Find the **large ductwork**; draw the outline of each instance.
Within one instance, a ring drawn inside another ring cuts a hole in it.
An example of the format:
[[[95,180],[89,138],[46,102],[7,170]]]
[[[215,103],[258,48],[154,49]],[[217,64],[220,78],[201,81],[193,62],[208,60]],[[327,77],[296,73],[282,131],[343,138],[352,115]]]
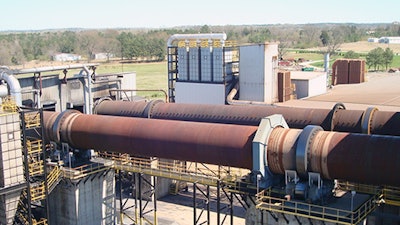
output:
[[[9,75],[7,72],[3,71],[1,71],[0,76],[0,80],[4,80],[6,81],[9,88],[10,95],[13,97],[17,106],[22,106],[22,100],[21,87],[19,82],[13,75]]]
[[[247,125],[258,126],[262,118],[275,114],[282,114],[290,128],[302,129],[308,125],[317,125],[328,131],[333,131],[400,136],[400,112],[379,111],[377,108],[367,108],[365,111],[361,110],[345,110],[343,104],[336,104],[332,109],[300,108],[272,106],[259,106],[253,105],[241,106],[194,104],[166,103],[158,101],[144,102],[110,101],[102,101],[95,105],[94,113],[98,114],[107,115],[160,119],[190,121]]]
[[[368,184],[400,186],[400,178],[395,171],[400,171],[400,137],[392,136],[344,133],[325,131],[317,126],[308,126],[303,129],[291,129],[281,125],[269,127],[268,135],[264,135],[264,126],[251,126],[175,121],[82,114],[76,111],[66,111],[62,113],[44,112],[44,124],[46,140],[70,144],[73,148],[127,153],[134,156],[155,157],[230,166],[256,170],[254,160],[259,160],[256,156],[255,139],[264,142],[259,150],[262,160],[273,174],[284,174],[286,170],[296,170],[302,177],[308,172],[319,173],[324,179],[337,179]]]

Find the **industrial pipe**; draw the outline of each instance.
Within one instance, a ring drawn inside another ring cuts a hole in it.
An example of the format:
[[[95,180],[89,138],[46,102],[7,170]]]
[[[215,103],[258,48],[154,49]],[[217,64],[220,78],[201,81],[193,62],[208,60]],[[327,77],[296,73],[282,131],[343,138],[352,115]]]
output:
[[[10,95],[14,97],[15,102],[17,106],[22,106],[22,100],[21,87],[19,81],[12,75],[11,75],[4,71],[1,71],[0,76],[0,80],[4,80],[6,81],[8,86],[9,86]]]
[[[222,165],[249,169],[253,169],[252,146],[252,140],[261,127],[237,125],[158,120],[82,114],[76,111],[66,111],[62,113],[44,112],[44,119],[45,139],[49,141],[64,142],[77,149],[91,149],[124,153],[137,156],[162,158]],[[316,172],[326,179],[337,179],[368,184],[400,186],[400,176],[395,172],[400,170],[400,137],[332,132],[308,126],[303,130],[285,128],[278,126],[272,129],[266,140],[265,157],[270,171],[275,174],[284,174],[286,170],[296,170],[302,177],[308,172]]]
[[[88,67],[97,66],[100,64],[94,63],[92,64],[74,64],[70,65],[54,66],[43,67],[24,69],[20,69],[12,70],[11,73],[16,75],[21,74],[36,73],[47,72],[63,70],[74,69],[83,69],[84,67]]]
[[[395,171],[399,171],[400,167],[400,150],[399,152],[400,137],[393,136],[357,134],[338,132],[332,132],[315,129],[301,141],[301,136],[305,130],[278,128],[273,129],[271,135],[276,138],[270,138],[268,142],[267,158],[269,167],[272,172],[278,174],[284,174],[285,170],[296,170],[303,178],[306,174],[301,172],[316,172],[326,179],[339,179],[347,181],[377,185],[387,185],[400,186],[400,178]],[[298,136],[295,142],[290,138],[285,137],[295,137]],[[300,149],[306,154],[299,154]],[[297,161],[298,157],[302,158]]]
[[[87,114],[92,114],[93,106],[92,89],[91,85],[92,81],[92,75],[89,70],[88,67],[84,66],[83,65],[83,70],[80,72],[84,71],[86,74],[86,79],[84,79],[85,83],[84,84],[84,91],[85,107],[85,111],[83,111]]]
[[[258,127],[251,126],[242,126],[222,124],[197,123],[191,122],[160,120],[151,120],[140,118],[133,118],[115,117],[95,115],[88,115],[70,111],[66,111],[60,114],[49,112],[44,112],[44,124],[46,136],[44,139],[59,142],[65,142],[75,148],[84,149],[93,149],[101,151],[108,151],[126,153],[137,156],[148,157],[157,157],[162,158],[206,163],[244,168],[251,168],[251,147],[253,136]]]
[[[0,84],[0,97],[4,97],[8,96],[8,89],[6,84]]]
[[[301,129],[308,125],[317,125],[328,131],[333,131],[400,136],[400,112],[379,111],[374,108],[369,108],[364,111],[360,110],[344,110],[343,105],[337,104],[331,109],[301,108],[269,106],[240,106],[196,104],[166,103],[157,100],[149,102],[103,101],[95,106],[94,112],[98,114],[107,115],[148,118],[190,121],[247,125],[258,126],[262,118],[275,114],[282,114],[290,128],[296,128]]]
[[[226,98],[226,100],[227,104],[232,105],[271,105],[265,102],[258,101],[240,100],[235,100],[234,98],[238,92],[239,90],[239,83],[238,81],[229,93]]]

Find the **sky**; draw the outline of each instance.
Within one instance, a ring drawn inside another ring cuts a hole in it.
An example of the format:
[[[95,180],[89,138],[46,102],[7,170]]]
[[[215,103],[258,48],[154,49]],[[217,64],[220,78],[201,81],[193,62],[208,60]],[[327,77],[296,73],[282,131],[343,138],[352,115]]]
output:
[[[398,11],[400,7],[400,0],[313,0],[277,0],[273,1],[267,0],[199,0],[195,1],[185,0],[60,0],[1,0],[0,31],[14,30],[37,30],[71,28],[105,29],[110,28],[169,28],[177,26],[194,25],[251,25],[274,24],[340,23],[391,23],[395,21],[400,21],[400,15]]]

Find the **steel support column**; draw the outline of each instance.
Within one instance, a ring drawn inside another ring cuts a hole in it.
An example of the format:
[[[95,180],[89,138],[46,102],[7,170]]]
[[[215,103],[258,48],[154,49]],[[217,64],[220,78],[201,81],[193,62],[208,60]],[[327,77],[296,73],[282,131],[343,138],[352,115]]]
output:
[[[117,177],[119,185],[119,190],[118,188],[119,193],[120,209],[120,221],[121,225],[124,221],[125,216],[126,217],[135,224],[138,224],[138,211],[137,202],[136,187],[137,181],[136,174],[133,174],[133,176],[129,177],[126,172],[119,170],[118,169],[117,176],[119,177]],[[126,180],[130,185],[129,187],[125,187],[124,184],[124,176]],[[134,214],[127,212],[132,209],[133,208],[133,213]],[[127,193],[126,197],[125,193]]]
[[[155,176],[151,176],[149,181],[143,174],[138,173],[138,182],[139,206],[139,224],[141,225],[148,224],[153,225],[157,225],[156,202],[157,201],[156,196],[156,189],[155,185],[157,181],[157,179]],[[143,184],[148,184],[146,185],[150,188],[146,191],[143,190]],[[153,218],[145,217],[152,212],[153,212]],[[150,202],[153,201],[153,208],[150,208]],[[143,195],[147,195],[148,199],[143,199]],[[144,205],[143,201],[145,201]]]
[[[206,189],[206,191],[201,190],[203,189],[198,188],[198,184],[194,183],[193,184],[193,213],[194,225],[210,224],[211,223],[210,218],[210,201],[211,203],[210,194],[210,187],[209,185],[205,185]],[[205,221],[200,221],[202,218],[204,211],[207,213]],[[199,192],[203,198],[202,199],[198,199],[197,195],[197,191],[199,191]],[[200,209],[200,214],[197,214],[197,209],[198,205]]]

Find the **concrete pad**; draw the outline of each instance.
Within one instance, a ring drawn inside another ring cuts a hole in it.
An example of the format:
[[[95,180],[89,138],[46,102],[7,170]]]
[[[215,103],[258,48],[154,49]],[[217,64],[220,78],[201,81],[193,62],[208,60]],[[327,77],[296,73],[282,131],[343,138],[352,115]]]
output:
[[[281,103],[276,103],[275,105],[294,107],[311,108],[325,108],[330,109],[338,102],[344,103],[347,109],[360,110],[364,110],[368,107],[374,106],[375,107],[382,111],[393,111],[400,112],[400,73],[368,73],[366,76],[366,82],[358,84],[346,84],[334,86],[326,93],[318,96],[297,100],[292,100]]]

